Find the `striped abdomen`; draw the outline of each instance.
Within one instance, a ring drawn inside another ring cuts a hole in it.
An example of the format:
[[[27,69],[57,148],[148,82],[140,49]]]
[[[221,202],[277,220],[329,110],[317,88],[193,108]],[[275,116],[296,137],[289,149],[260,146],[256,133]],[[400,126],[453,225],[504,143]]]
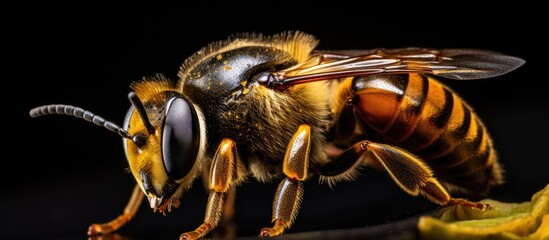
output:
[[[486,194],[490,186],[500,184],[502,180],[501,170],[489,136],[483,124],[476,116],[469,106],[447,87],[430,77],[417,74],[403,74],[399,75],[382,75],[353,79],[354,104],[363,120],[375,131],[382,136],[390,143],[408,150],[424,159],[432,169],[436,177],[440,180],[467,191],[481,195]]]

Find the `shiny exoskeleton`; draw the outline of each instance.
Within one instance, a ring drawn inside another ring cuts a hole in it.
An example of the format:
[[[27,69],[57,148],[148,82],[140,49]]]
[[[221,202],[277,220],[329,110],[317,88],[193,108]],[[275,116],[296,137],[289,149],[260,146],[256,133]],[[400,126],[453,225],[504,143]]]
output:
[[[344,123],[346,127],[354,125],[356,120],[383,139],[383,141],[402,148],[418,156],[430,166],[435,176],[453,190],[464,192],[477,196],[486,196],[491,186],[501,184],[503,180],[502,171],[498,163],[492,144],[485,127],[468,105],[457,96],[453,91],[430,76],[414,74],[378,75],[347,79],[343,86],[341,99],[345,99],[347,103],[352,102],[354,107],[344,106],[342,111],[356,111],[358,119],[351,113],[340,114],[347,119],[341,119],[339,124]],[[349,86],[353,91],[348,91]],[[368,131],[364,130],[363,135]]]
[[[226,41],[212,44],[199,51],[184,62],[178,75],[180,80],[176,83],[160,75],[134,82],[129,97],[132,104],[122,128],[84,109],[66,105],[47,105],[30,110],[33,117],[50,114],[65,114],[83,118],[117,133],[124,138],[123,142],[130,169],[138,184],[123,214],[108,223],[91,225],[87,234],[93,235],[115,231],[132,218],[145,195],[152,209],[165,213],[179,205],[179,198],[198,176],[202,176],[210,193],[203,224],[194,230],[181,234],[180,239],[196,239],[204,236],[218,225],[222,217],[227,220],[232,217],[235,188],[247,178],[268,181],[282,178],[274,198],[272,217],[274,225],[260,230],[260,236],[274,236],[283,233],[295,220],[303,193],[303,182],[316,174],[329,184],[356,177],[358,167],[367,163],[387,171],[400,188],[412,195],[422,195],[439,205],[460,204],[468,207],[487,208],[484,204],[451,197],[447,190],[471,194],[486,195],[491,187],[503,183],[502,172],[486,128],[464,101],[435,78],[464,80],[494,77],[511,71],[524,63],[522,59],[480,50],[442,50],[413,48],[340,51],[314,51],[317,41],[314,37],[300,32],[286,32],[274,36],[238,35]]]

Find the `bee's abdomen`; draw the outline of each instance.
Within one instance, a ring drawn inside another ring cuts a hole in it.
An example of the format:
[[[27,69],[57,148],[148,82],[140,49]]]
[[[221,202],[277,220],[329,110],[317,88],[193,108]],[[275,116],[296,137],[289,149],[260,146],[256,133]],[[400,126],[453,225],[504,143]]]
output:
[[[470,191],[483,194],[488,191],[490,186],[498,184],[502,181],[501,171],[490,139],[484,126],[471,109],[452,91],[429,77],[417,74],[403,74],[401,75],[382,75],[355,79],[353,83],[354,102],[359,114],[366,123],[378,133],[392,143],[410,151],[425,160],[432,168],[437,178],[451,184]]]

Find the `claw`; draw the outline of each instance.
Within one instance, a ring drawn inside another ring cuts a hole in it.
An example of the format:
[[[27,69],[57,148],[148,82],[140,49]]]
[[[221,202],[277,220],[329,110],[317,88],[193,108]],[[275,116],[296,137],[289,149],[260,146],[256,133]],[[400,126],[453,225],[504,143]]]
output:
[[[185,233],[181,235],[180,236],[179,240],[194,240],[199,238],[197,234],[193,234],[197,236],[192,236],[192,234],[188,234],[190,233],[194,233],[193,232],[189,232],[189,233]]]
[[[485,204],[480,202],[472,202],[465,199],[455,198],[454,198],[450,200],[447,205],[459,205],[470,208],[477,209],[484,211],[491,209],[491,207],[489,204]]]
[[[94,236],[99,235],[100,231],[99,233],[99,226],[96,224],[91,224],[93,225],[89,226],[87,233],[88,236]]]
[[[179,239],[182,240],[189,240],[188,236],[186,235],[181,235]]]
[[[260,232],[259,236],[262,237],[271,237],[271,233],[270,235],[269,229],[262,229]]]
[[[90,225],[87,232],[88,236],[95,236],[112,232],[113,229],[110,226],[101,224],[93,224],[91,225]]]

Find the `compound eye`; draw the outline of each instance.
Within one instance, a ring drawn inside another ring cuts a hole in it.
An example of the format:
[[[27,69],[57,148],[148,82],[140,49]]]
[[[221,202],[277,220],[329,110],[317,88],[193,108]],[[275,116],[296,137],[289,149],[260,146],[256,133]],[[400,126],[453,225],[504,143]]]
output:
[[[197,114],[192,104],[187,100],[181,97],[173,97],[167,101],[165,109],[165,115],[162,130],[161,142],[163,162],[168,176],[174,179],[180,179],[186,176],[192,168],[195,162],[199,148],[200,132]]]

